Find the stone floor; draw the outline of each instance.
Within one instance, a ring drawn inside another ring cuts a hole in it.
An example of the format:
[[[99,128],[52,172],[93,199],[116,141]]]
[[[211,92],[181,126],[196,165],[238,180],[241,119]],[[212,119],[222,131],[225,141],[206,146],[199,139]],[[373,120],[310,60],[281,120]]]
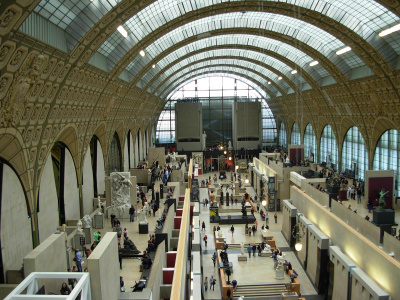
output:
[[[275,276],[272,259],[267,257],[252,257],[246,261],[238,261],[236,256],[240,253],[240,249],[233,249],[228,250],[229,258],[233,263],[233,274],[230,279],[236,279],[239,284],[263,284],[276,281]],[[197,204],[200,210],[200,222],[204,221],[206,225],[206,230],[201,233],[202,238],[206,233],[208,237],[208,246],[202,245],[202,259],[204,276],[210,277],[212,274],[218,281],[219,279],[217,267],[214,267],[211,258],[215,248],[213,233],[213,228],[214,224],[209,224],[209,212],[208,207],[203,206],[202,199],[207,197],[207,188],[200,188],[200,196],[201,202]],[[231,235],[230,229],[231,225],[224,225],[220,226],[224,237],[226,238],[228,244],[253,243],[262,241],[260,231],[257,231],[255,236],[250,237],[244,234],[245,226],[241,224],[235,226],[234,236]],[[292,251],[285,251],[287,260],[291,262],[294,269],[298,272],[302,295],[310,295],[311,298],[316,299],[316,291],[301,266],[295,255]],[[122,269],[120,275],[124,277],[125,285],[128,291],[141,276],[141,272],[139,272],[140,260],[136,259],[124,259]],[[127,219],[122,219],[121,224],[122,228],[127,228],[128,234],[139,250],[143,251],[147,245],[148,235],[138,233],[138,221],[131,222]],[[273,212],[270,216],[269,226],[278,247],[289,249],[286,241],[281,233],[282,223],[282,213],[277,211],[278,220],[275,225],[273,218]],[[355,199],[344,202],[344,205],[351,205],[353,209],[357,208],[358,214],[364,216],[368,214],[368,210],[361,204],[357,204]],[[205,299],[221,299],[221,294],[218,283],[215,287],[215,291],[208,290],[205,294]],[[147,218],[149,222],[149,234],[154,232],[156,221],[160,217],[156,214],[155,218],[152,216]],[[110,220],[106,218],[106,227],[102,230],[100,230],[102,234],[112,230]],[[199,176],[199,181],[214,175],[214,172]],[[263,223],[258,213],[255,213],[260,228]],[[250,186],[246,186],[253,198],[255,190]],[[400,225],[400,211],[396,215],[396,220]],[[229,206],[229,208],[240,208],[240,202],[237,205]],[[289,281],[289,277],[286,275],[284,282]],[[140,209],[142,205],[138,204],[135,208]],[[151,192],[146,196],[151,200]],[[157,191],[159,188],[159,184],[155,184]],[[229,172],[226,177],[230,178]],[[373,214],[369,214],[371,218]]]

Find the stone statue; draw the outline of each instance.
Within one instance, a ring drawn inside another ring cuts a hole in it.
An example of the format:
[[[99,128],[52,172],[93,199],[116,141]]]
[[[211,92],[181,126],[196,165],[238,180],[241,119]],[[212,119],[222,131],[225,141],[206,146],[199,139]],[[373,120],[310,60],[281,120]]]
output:
[[[278,261],[277,265],[276,270],[283,270],[284,265],[283,267],[283,265],[285,261],[285,256],[286,256],[283,252],[282,255],[283,256],[277,255],[277,261]]]
[[[287,163],[290,163],[289,157],[287,155],[286,160],[285,162]]]
[[[222,238],[222,231],[220,230],[218,230],[218,237],[221,238]]]
[[[91,228],[92,222],[92,221],[89,215],[85,215],[82,219],[83,228]]]
[[[228,150],[232,150],[233,149],[232,146],[231,141],[228,141]]]
[[[384,209],[386,205],[386,201],[385,196],[389,191],[385,191],[384,187],[379,193],[379,203],[378,207],[381,211],[382,210]]]
[[[97,215],[102,215],[102,210],[101,199],[99,195],[98,198],[98,205],[99,211],[98,209]]]
[[[267,243],[262,251],[262,253],[271,253],[271,248],[269,244]]]
[[[130,202],[130,189],[132,185],[131,181],[129,180],[130,172],[114,172],[110,174],[111,180],[111,206],[114,211],[118,211],[121,215],[126,211],[124,210],[129,210],[130,206],[131,206]]]
[[[66,232],[66,229],[65,231],[66,227],[66,224],[62,224],[60,230],[60,232]]]
[[[244,255],[244,244],[245,243],[241,242],[241,255]]]
[[[77,223],[77,234],[79,234],[83,235],[82,225],[82,221],[80,219]]]
[[[148,208],[146,206],[146,205],[139,211],[138,218],[139,222],[149,223],[147,221],[146,215],[148,210]],[[147,205],[147,202],[146,203]]]

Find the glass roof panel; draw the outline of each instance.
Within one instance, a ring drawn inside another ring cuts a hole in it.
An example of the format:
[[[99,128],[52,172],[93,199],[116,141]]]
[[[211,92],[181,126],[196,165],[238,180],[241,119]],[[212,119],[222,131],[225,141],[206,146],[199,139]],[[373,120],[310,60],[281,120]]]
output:
[[[172,52],[157,62],[156,67],[162,69],[183,56],[188,55],[196,51],[214,46],[219,46],[241,48],[241,45],[247,45],[256,47],[280,54],[281,55],[305,70],[317,81],[321,78],[328,76],[329,74],[320,64],[318,68],[312,67],[314,68],[309,67],[309,63],[315,59],[298,49],[294,47],[277,40],[259,36],[239,34],[230,34],[232,35],[213,36],[209,38],[201,40],[191,43]]]
[[[41,0],[34,10],[37,13],[69,33],[67,36],[67,42],[71,50],[90,29],[93,25],[117,4],[121,0],[95,0],[91,1],[87,0]]]
[[[225,56],[230,57],[240,57],[253,59],[261,62],[276,69],[285,75],[292,76],[291,71],[294,70],[282,62],[272,57],[258,52],[240,49],[218,49],[216,50],[212,50],[205,52],[203,52],[185,59],[166,70],[163,70],[161,74],[157,76],[157,80],[152,84],[150,88],[156,88],[159,82],[165,79],[173,73],[187,65],[195,62],[199,60],[209,59],[213,59],[215,57],[221,57]],[[156,76],[154,69],[151,69],[141,80],[146,86],[154,76]],[[299,74],[293,76],[293,79],[296,85],[298,86],[302,85],[305,81],[303,77]],[[264,71],[262,72],[267,72],[268,70],[260,66]]]
[[[191,66],[187,68],[187,72],[184,76],[180,75],[180,76],[176,74],[173,76],[158,89],[159,94],[161,94],[163,99],[168,93],[173,88],[178,84],[176,83],[192,77],[198,74],[208,73],[208,74],[217,72],[219,73],[224,72],[229,73],[231,72],[235,74],[242,74],[246,78],[251,78],[260,84],[266,84],[265,79],[260,76],[252,71],[242,69],[238,67],[232,66],[208,66],[202,67],[198,65],[194,65],[196,66]],[[265,85],[264,87],[269,90],[274,94],[279,93],[273,85]]]
[[[166,84],[170,84],[173,80],[180,77],[184,74],[199,68],[203,68],[208,66],[219,65],[231,65],[237,67],[242,67],[245,72],[248,68],[263,75],[268,78],[258,81],[265,84],[269,80],[273,81],[285,91],[289,89],[288,83],[283,80],[278,80],[279,75],[256,64],[246,61],[228,58],[220,59],[209,59],[196,63],[197,59],[193,58],[193,61],[188,61],[181,64],[174,65],[170,70],[169,75],[175,73],[179,68],[183,68],[179,72],[170,77],[167,81],[164,82],[163,87]],[[153,89],[157,89],[158,85],[154,84],[152,86]],[[195,64],[187,66],[191,63]]]

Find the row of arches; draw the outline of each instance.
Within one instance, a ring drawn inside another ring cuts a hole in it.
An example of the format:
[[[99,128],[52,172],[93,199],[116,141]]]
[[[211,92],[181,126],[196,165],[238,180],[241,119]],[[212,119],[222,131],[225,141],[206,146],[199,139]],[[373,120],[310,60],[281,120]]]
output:
[[[147,155],[150,144],[148,129],[143,134],[140,129],[133,136],[129,130],[122,148],[118,132],[114,133],[107,152],[104,143],[95,134],[91,139],[90,143],[83,153],[81,172],[80,177],[71,146],[59,141],[55,142],[45,161],[38,186],[38,195],[34,205],[35,209],[31,209],[25,188],[18,171],[13,166],[14,161],[6,158],[0,154],[0,197],[1,211],[0,246],[2,250],[0,257],[0,283],[5,283],[6,270],[20,270],[24,258],[34,247],[56,231],[57,227],[63,224],[67,224],[69,220],[77,220],[87,214],[91,214],[97,206],[94,198],[105,193],[105,181],[109,173],[116,171],[126,171],[137,166]],[[107,153],[107,157],[103,154]]]
[[[318,142],[312,125],[308,123],[305,128],[303,136],[303,140],[305,155],[311,158],[316,162],[321,163],[323,162],[332,163],[336,170],[343,171],[346,169],[351,169],[356,171],[357,178],[364,179],[365,170],[373,169],[374,170],[386,170],[393,169],[395,173],[396,182],[400,183],[400,132],[395,129],[386,130],[380,137],[375,147],[373,154],[373,160],[370,161],[365,141],[359,129],[355,126],[350,127],[345,134],[340,154],[337,140],[331,126],[328,123],[323,129]],[[301,135],[297,124],[293,123],[290,135],[290,143],[297,145],[301,144]],[[284,123],[281,123],[279,131],[279,145],[283,147],[287,147],[287,132]],[[397,196],[400,196],[398,187],[396,184]]]

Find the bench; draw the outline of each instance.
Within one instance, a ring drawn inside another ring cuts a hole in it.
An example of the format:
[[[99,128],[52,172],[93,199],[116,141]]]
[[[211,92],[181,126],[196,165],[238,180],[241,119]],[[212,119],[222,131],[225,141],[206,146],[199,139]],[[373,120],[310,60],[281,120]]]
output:
[[[296,278],[294,278],[294,282],[292,284],[294,288],[296,293],[300,296],[300,284],[298,279]],[[288,274],[290,277],[293,272],[293,270],[289,270]]]

